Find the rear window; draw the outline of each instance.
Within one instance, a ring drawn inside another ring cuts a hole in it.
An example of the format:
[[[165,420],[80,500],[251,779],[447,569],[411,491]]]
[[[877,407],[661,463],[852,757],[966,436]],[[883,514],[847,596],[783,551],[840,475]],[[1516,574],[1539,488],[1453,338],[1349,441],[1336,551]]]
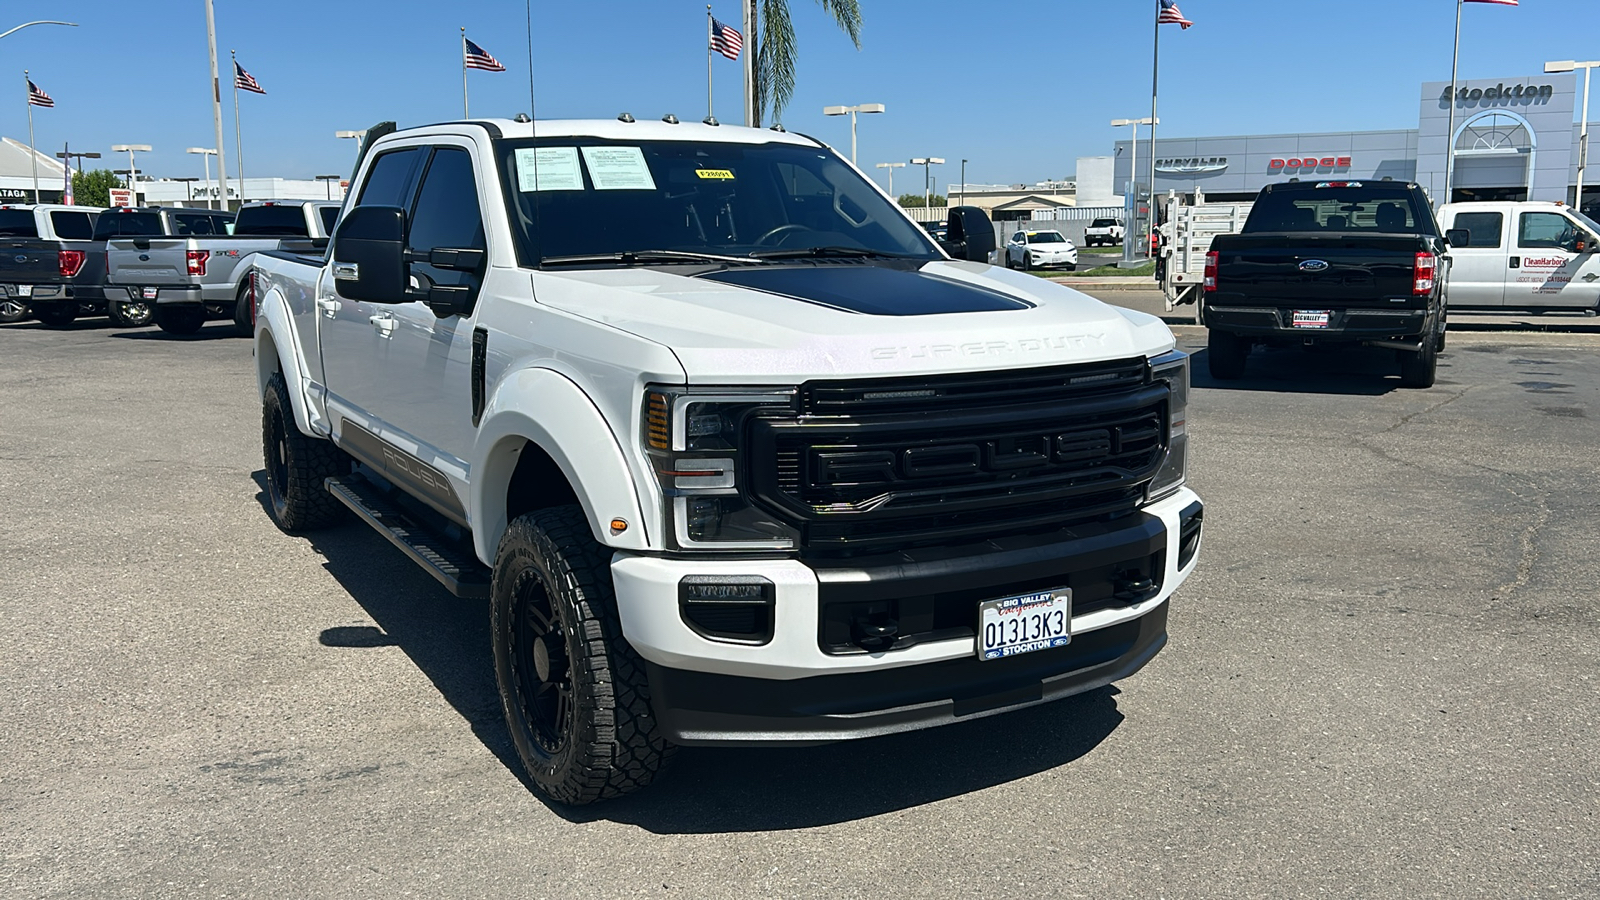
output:
[[[1430,212],[1416,209],[1412,190],[1402,185],[1368,185],[1342,187],[1306,188],[1262,192],[1258,197],[1243,229],[1244,233],[1310,232],[1435,235],[1437,231]]]
[[[22,209],[2,209],[0,213],[0,237],[37,238],[38,234],[33,211]]]
[[[66,240],[89,240],[93,234],[93,220],[87,212],[55,211],[50,214],[52,227],[58,238]]]
[[[174,223],[174,234],[181,236],[200,236],[223,235],[230,233],[228,226],[232,217],[190,213],[174,213],[173,217]]]
[[[300,237],[304,238],[309,236],[304,213],[299,206],[284,205],[278,206],[249,207],[239,211],[234,234],[245,235]]]
[[[162,236],[164,232],[159,214],[150,212],[109,212],[101,215],[95,224],[94,239],[127,236]]]
[[[1119,223],[1114,219],[1108,218],[1094,219],[1090,227],[1098,228],[1105,227],[1114,227]]]

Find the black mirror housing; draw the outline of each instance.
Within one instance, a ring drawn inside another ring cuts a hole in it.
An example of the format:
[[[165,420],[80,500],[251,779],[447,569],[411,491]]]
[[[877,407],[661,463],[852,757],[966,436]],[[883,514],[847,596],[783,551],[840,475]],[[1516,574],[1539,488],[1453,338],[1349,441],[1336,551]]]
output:
[[[1463,248],[1470,245],[1470,230],[1466,229],[1457,228],[1446,230],[1445,239],[1448,244],[1453,247]]]
[[[409,267],[405,261],[406,217],[403,208],[387,206],[358,206],[342,219],[332,240],[330,253],[336,291],[342,298],[377,303],[408,303]]]
[[[970,206],[959,206],[949,210],[945,247],[953,256],[971,261],[988,262],[991,254],[996,248],[994,225],[981,208]]]

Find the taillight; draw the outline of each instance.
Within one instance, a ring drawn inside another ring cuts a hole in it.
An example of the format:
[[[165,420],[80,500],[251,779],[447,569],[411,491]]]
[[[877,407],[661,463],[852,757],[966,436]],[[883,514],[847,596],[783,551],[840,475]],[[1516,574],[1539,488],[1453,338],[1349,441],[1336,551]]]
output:
[[[1435,277],[1438,259],[1436,255],[1426,252],[1417,252],[1415,256],[1413,276],[1413,295],[1424,296],[1431,294],[1435,285]]]
[[[83,266],[87,255],[85,251],[77,250],[64,250],[58,250],[58,261],[59,271],[62,276],[70,278],[76,276]]]
[[[1203,277],[1203,291],[1207,293],[1217,291],[1217,275],[1219,255],[1219,251],[1210,251],[1206,253]]]
[[[187,272],[190,275],[205,276],[206,268],[209,255],[209,251],[203,250],[186,250]]]

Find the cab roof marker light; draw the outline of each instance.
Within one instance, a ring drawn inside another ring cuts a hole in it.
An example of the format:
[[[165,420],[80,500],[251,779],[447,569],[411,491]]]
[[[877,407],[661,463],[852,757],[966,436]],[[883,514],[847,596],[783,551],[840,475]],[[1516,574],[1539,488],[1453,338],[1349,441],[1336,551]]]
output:
[[[1346,187],[1359,188],[1363,186],[1363,182],[1352,182],[1339,181],[1335,182],[1320,182],[1316,184],[1316,188],[1344,188]]]

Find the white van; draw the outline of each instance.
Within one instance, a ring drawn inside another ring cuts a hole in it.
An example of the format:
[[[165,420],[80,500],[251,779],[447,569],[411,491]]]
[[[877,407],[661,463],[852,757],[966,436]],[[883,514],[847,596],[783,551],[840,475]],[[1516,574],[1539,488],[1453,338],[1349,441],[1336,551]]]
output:
[[[1565,204],[1546,201],[1460,202],[1440,207],[1438,217],[1442,230],[1466,229],[1471,239],[1464,245],[1452,244],[1448,286],[1450,307],[1522,311],[1583,310],[1592,315],[1600,308],[1600,225]]]

